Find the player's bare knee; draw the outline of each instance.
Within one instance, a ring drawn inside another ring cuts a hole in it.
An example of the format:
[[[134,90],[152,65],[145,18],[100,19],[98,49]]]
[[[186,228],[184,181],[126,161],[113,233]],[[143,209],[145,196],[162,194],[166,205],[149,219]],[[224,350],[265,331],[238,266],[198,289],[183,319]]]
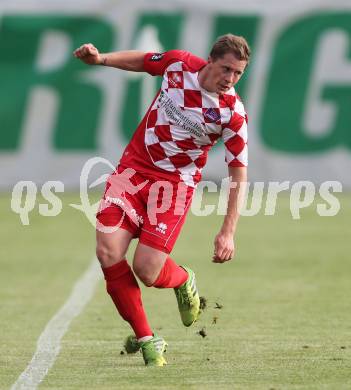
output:
[[[111,266],[122,260],[122,256],[121,256],[106,245],[100,245],[102,244],[96,246],[96,255],[100,263],[103,267],[106,267]]]
[[[155,281],[153,274],[149,274],[146,272],[142,272],[138,274],[137,274],[139,278],[146,287],[152,287]]]
[[[133,264],[133,270],[134,272],[142,282],[145,286],[150,287],[154,284],[155,280],[155,278],[153,270],[149,267],[147,262],[142,259],[138,258],[135,258]]]
[[[142,279],[140,279],[145,286],[148,287],[152,287],[155,281],[153,276],[148,275],[144,275]]]
[[[96,254],[97,258],[103,267],[105,264],[108,261],[109,253],[105,246],[98,245],[96,248]]]

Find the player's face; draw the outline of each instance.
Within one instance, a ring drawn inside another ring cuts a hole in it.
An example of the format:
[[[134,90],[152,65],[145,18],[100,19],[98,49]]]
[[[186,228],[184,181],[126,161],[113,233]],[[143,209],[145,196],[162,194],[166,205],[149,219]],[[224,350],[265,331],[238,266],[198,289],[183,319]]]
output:
[[[233,86],[239,81],[246,67],[247,63],[246,61],[236,59],[234,55],[230,53],[226,53],[223,57],[214,60],[209,56],[209,71],[207,79],[208,86],[210,87],[212,91],[221,94],[225,93]]]

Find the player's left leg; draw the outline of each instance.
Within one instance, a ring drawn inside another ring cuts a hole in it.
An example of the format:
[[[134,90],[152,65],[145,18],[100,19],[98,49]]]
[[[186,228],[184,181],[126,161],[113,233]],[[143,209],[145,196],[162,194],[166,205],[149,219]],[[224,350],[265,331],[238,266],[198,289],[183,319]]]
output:
[[[158,288],[174,288],[182,321],[185,326],[191,326],[197,320],[200,313],[200,299],[196,284],[195,274],[190,268],[180,266],[171,259],[168,254],[158,249],[153,248],[139,242],[134,256],[133,269],[135,273],[146,286],[152,286]]]
[[[134,255],[133,265],[133,269],[135,273],[144,284],[149,287],[152,286],[162,288],[173,288],[178,287],[186,281],[188,276],[186,271],[172,260],[166,252],[160,250],[145,244],[139,242]]]
[[[196,285],[195,274],[190,268],[179,266],[168,256],[176,242],[186,218],[187,213],[190,207],[193,189],[183,185],[179,187],[174,186],[173,191],[167,191],[159,192],[157,197],[152,198],[154,203],[150,205],[150,195],[148,201],[148,213],[144,217],[144,221],[139,239],[139,243],[136,250],[133,265],[134,271],[147,286],[153,286],[157,288],[174,288],[182,321],[185,326],[190,326],[196,321],[200,313],[200,300],[198,291]],[[161,206],[167,197],[166,202],[170,207],[161,212],[160,211]],[[180,192],[181,194],[182,202],[178,203],[178,198]],[[158,212],[153,214],[151,212],[156,210],[156,204]]]

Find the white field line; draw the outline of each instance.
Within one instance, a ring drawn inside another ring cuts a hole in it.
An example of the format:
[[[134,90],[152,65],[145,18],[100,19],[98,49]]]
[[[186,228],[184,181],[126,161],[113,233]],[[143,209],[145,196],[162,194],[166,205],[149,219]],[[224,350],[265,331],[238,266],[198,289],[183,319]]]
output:
[[[53,365],[61,347],[61,339],[67,331],[72,320],[78,316],[92,297],[97,283],[102,277],[101,269],[95,257],[91,264],[74,286],[71,295],[61,308],[47,324],[44,330],[40,336],[37,343],[37,348],[30,362],[27,367],[18,378],[11,388],[11,390],[26,389],[35,389],[45,377],[50,369]]]

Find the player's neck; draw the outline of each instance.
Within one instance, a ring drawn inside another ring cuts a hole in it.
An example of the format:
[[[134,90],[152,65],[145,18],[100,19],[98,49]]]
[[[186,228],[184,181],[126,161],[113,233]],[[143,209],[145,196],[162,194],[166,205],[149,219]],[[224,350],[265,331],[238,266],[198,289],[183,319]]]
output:
[[[207,91],[211,93],[215,93],[216,91],[211,85],[209,81],[209,70],[208,65],[206,65],[199,71],[198,76],[198,80],[200,87]]]

